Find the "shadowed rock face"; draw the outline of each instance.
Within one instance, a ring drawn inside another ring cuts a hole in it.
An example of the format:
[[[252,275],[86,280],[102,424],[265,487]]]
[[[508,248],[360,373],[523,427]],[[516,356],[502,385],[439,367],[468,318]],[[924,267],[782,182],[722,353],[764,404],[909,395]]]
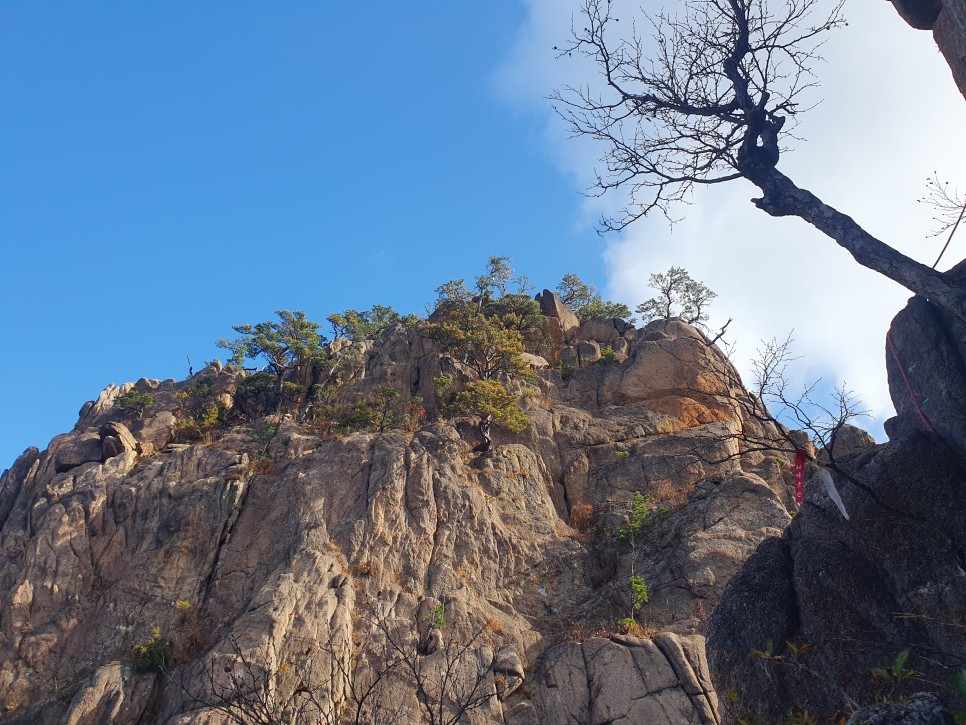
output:
[[[917,29],[932,30],[943,8],[943,0],[892,0],[892,4],[903,19],[912,27]]]
[[[897,412],[896,417],[886,421],[886,431],[892,439],[914,431],[934,434],[948,444],[951,454],[959,456],[966,465],[966,407],[963,403],[966,398],[966,324],[919,297],[913,297],[892,322],[886,344],[886,360],[890,393]],[[966,263],[961,263],[947,273],[951,276],[966,279]]]
[[[610,322],[567,328],[565,345],[593,342],[622,352],[620,360],[585,364],[564,381],[556,372],[541,372],[540,390],[523,401],[533,424],[518,436],[497,432],[490,453],[477,455],[458,432],[472,427],[436,416],[432,379],[443,371],[461,373],[431,342],[399,327],[353,348],[344,348],[340,375],[358,380],[342,394],[351,403],[386,385],[424,398],[430,421],[414,432],[356,433],[324,441],[307,426],[287,418],[268,444],[264,421],[241,418],[207,444],[179,441],[178,411],[205,380],[206,394],[232,406],[243,372],[212,366],[184,382],[147,380],[108,389],[85,407],[75,431],[56,438],[46,452],[30,449],[4,474],[0,490],[0,714],[3,722],[219,723],[226,717],[197,700],[219,690],[238,693],[243,676],[267,670],[279,697],[309,692],[331,711],[353,704],[349,673],[362,683],[385,661],[387,636],[398,637],[423,673],[443,673],[456,646],[471,645],[453,669],[461,683],[477,672],[482,699],[469,722],[718,722],[717,708],[698,631],[729,579],[762,539],[779,535],[788,522],[787,460],[743,452],[733,432],[749,425],[729,399],[744,394],[723,358],[692,327],[668,321],[640,330]],[[370,702],[365,721],[422,722],[413,676],[400,666]],[[614,541],[635,492],[647,493],[666,508],[631,551]],[[638,617],[655,638],[613,635],[615,620],[628,616],[630,573],[647,581],[651,601]],[[174,646],[167,676],[133,671],[132,645],[150,641],[153,628]],[[113,402],[132,387],[156,397],[140,421],[120,411]]]
[[[951,69],[954,79],[962,94],[966,97],[966,0],[892,0],[893,5],[904,20],[915,29],[932,30],[936,43]]]
[[[966,0],[945,0],[943,9],[933,28],[934,38],[951,69],[954,79],[962,94],[966,97]]]
[[[856,711],[849,719],[846,725],[954,725],[955,721],[936,696],[930,693],[920,693],[904,701],[880,704],[866,707]]]
[[[966,661],[966,440],[962,323],[941,314],[925,301],[915,297],[893,322],[886,351],[891,389],[898,414],[885,425],[892,439],[886,444],[837,456],[837,464],[849,475],[834,477],[851,519],[846,522],[819,486],[811,486],[804,506],[783,536],[765,540],[731,581],[707,626],[709,664],[718,691],[737,695],[722,699],[728,716],[755,713],[777,718],[797,707],[814,714],[829,715],[849,710],[852,702],[868,703],[883,695],[894,698],[920,690],[940,690],[959,709],[965,704],[954,696],[950,678]],[[910,651],[906,667],[919,673],[896,687],[872,679],[873,668],[889,668],[902,650]],[[752,650],[765,651],[771,646],[771,657],[748,657]]]

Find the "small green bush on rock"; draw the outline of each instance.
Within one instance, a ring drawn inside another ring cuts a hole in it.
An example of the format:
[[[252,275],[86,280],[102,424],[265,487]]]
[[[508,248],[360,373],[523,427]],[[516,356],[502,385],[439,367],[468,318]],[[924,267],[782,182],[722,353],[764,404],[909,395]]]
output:
[[[161,636],[160,627],[154,627],[152,636],[147,642],[134,644],[132,649],[135,671],[140,672],[162,672],[170,662],[173,654],[173,646],[171,641]]]
[[[156,400],[153,395],[132,389],[117,398],[116,405],[120,408],[125,411],[134,413],[140,421],[144,412],[147,408],[155,404]]]

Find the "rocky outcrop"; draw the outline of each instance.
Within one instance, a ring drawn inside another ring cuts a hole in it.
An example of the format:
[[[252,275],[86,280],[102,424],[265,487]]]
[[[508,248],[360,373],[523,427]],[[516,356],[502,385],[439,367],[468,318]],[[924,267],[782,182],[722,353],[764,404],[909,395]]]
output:
[[[550,291],[545,289],[542,293],[536,296],[536,300],[540,306],[541,312],[547,319],[547,323],[544,328],[544,332],[551,341],[554,350],[558,351],[567,345],[573,338],[575,332],[580,325],[577,316]]]
[[[718,722],[717,700],[708,675],[702,638],[698,636],[680,638],[665,633],[647,641],[632,637],[591,638],[581,643],[567,643],[556,646],[547,652],[537,676],[539,686],[535,710],[543,715],[542,719],[518,718],[512,722],[591,723],[614,723],[618,725],[634,725],[640,723],[692,723],[696,725],[712,725]]]
[[[853,713],[846,725],[954,725],[954,719],[935,695],[928,693],[919,693],[902,702],[885,703],[862,708]]]
[[[903,19],[913,28],[927,30],[932,30],[943,8],[943,0],[892,0],[892,4]]]
[[[943,311],[920,297],[913,297],[893,321],[886,340],[886,361],[890,393],[897,412],[896,417],[886,421],[885,428],[891,439],[915,431],[934,434],[949,445],[951,454],[958,455],[966,464],[966,407],[963,403],[966,398],[966,325],[959,319]],[[966,263],[961,263],[947,274],[954,277],[966,277]]]
[[[966,97],[966,0],[891,0],[894,6],[902,18],[913,28],[933,31],[935,41],[951,69],[954,79],[962,94]]]
[[[438,416],[434,376],[460,373],[459,363],[442,357],[433,342],[402,326],[338,351],[333,370],[314,370],[301,384],[337,379],[344,403],[366,399],[384,386],[423,400],[428,418],[410,429],[328,436],[295,415],[273,428],[271,419],[245,418],[241,370],[211,367],[182,382],[145,380],[109,389],[83,409],[75,431],[55,439],[47,451],[28,450],[1,479],[0,505],[0,718],[10,722],[216,723],[225,718],[203,704],[255,677],[271,677],[276,699],[312,693],[314,706],[327,713],[355,703],[352,682],[376,681],[368,706],[395,723],[421,721],[416,679],[425,676],[430,699],[438,673],[453,671],[462,693],[481,693],[465,718],[474,723],[625,721],[717,722],[718,713],[697,631],[741,563],[763,539],[779,535],[788,522],[788,460],[743,450],[739,433],[753,425],[733,402],[741,392],[729,364],[696,330],[676,321],[640,329],[595,320],[583,326],[563,325],[565,344],[607,346],[622,353],[561,375],[545,368],[523,402],[532,424],[520,434],[497,432],[488,454],[473,453],[473,425]],[[207,439],[185,435],[184,407],[215,400],[236,411],[234,425],[209,432]],[[646,578],[651,602],[638,615],[644,639],[614,634],[616,620],[627,617],[630,573]],[[170,640],[174,651],[165,677],[133,670],[132,646]],[[651,496],[655,516],[632,548],[617,540],[636,493]],[[156,400],[139,420],[113,405],[118,396],[135,387]],[[402,652],[419,666],[398,666],[379,680],[380,667]],[[584,684],[587,695],[569,689],[568,678]]]
[[[954,79],[962,94],[966,97],[966,0],[944,0],[942,10],[933,27],[933,33],[936,43],[951,69]]]
[[[158,676],[152,673],[134,674],[130,667],[114,662],[98,668],[87,684],[72,698],[63,721],[64,725],[99,725],[106,722],[115,725],[137,725],[147,708]]]
[[[138,452],[139,448],[137,441],[126,425],[116,421],[105,424],[99,431],[103,460],[128,452]]]

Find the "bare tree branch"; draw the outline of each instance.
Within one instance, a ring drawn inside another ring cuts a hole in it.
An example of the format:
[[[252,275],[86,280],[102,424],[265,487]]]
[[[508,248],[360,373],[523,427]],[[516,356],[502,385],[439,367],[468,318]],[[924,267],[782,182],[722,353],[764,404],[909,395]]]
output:
[[[618,217],[602,220],[602,231],[620,230],[656,209],[670,219],[670,209],[699,186],[746,178],[761,190],[762,196],[751,201],[772,216],[797,216],[816,227],[852,254],[857,262],[926,297],[961,319],[966,319],[966,286],[904,255],[862,229],[853,219],[829,206],[807,190],[801,189],[777,169],[783,135],[792,138],[798,115],[808,109],[801,104],[801,95],[818,84],[812,70],[828,32],[843,25],[840,2],[823,13],[823,0],[686,0],[676,11],[643,16],[650,33],[643,36],[632,22],[629,36],[613,37],[618,18],[613,16],[613,0],[583,0],[582,27],[573,26],[571,41],[557,50],[563,55],[582,54],[596,65],[603,87],[565,86],[550,95],[554,108],[575,134],[602,141],[606,146],[596,183],[597,194],[622,189],[629,201]]]

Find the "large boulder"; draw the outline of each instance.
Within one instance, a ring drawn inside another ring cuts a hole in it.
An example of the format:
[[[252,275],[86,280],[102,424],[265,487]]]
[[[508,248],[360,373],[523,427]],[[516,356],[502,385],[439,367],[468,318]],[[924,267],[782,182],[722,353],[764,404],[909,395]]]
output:
[[[852,714],[846,725],[955,725],[954,719],[944,707],[938,697],[930,693],[920,693],[900,702],[887,702],[861,708]]]
[[[582,324],[575,334],[575,341],[579,343],[585,341],[593,341],[601,345],[613,346],[618,340],[622,339],[622,335],[627,329],[627,324],[618,318],[593,317]]]
[[[562,303],[554,293],[546,289],[541,293],[535,296],[535,300],[540,304],[541,312],[548,320],[544,328],[545,334],[551,339],[554,351],[558,351],[573,340],[580,323],[575,313]]]
[[[87,432],[76,435],[68,435],[56,443],[57,447],[54,457],[54,468],[57,474],[65,472],[89,462],[101,462],[103,452],[101,438],[97,433]]]
[[[885,351],[890,393],[897,412],[897,417],[886,421],[885,428],[891,439],[915,431],[936,434],[950,446],[950,451],[966,462],[966,356],[966,323],[918,296],[911,298],[906,307],[895,316],[887,336]],[[956,277],[966,275],[966,262],[958,264],[949,274]]]
[[[158,675],[154,673],[134,674],[129,666],[125,667],[118,662],[113,662],[98,668],[89,682],[73,698],[63,721],[65,725],[97,725],[108,722],[117,725],[135,725],[140,722],[149,702]]]
[[[102,446],[103,460],[128,452],[137,452],[139,448],[137,441],[127,426],[120,422],[112,421],[100,427],[99,435]]]
[[[823,462],[828,462],[830,454],[832,461],[849,455],[874,448],[876,444],[875,440],[868,432],[846,423],[838,429],[832,439],[828,450],[823,448],[820,455]]]
[[[711,686],[703,653],[703,640],[698,636],[681,638],[666,633],[651,640],[622,636],[591,638],[582,643],[567,643],[559,645],[548,652],[539,671],[536,708],[540,715],[539,723],[619,723],[629,725],[636,723],[677,723],[692,725],[715,725],[718,721],[717,698]]]

